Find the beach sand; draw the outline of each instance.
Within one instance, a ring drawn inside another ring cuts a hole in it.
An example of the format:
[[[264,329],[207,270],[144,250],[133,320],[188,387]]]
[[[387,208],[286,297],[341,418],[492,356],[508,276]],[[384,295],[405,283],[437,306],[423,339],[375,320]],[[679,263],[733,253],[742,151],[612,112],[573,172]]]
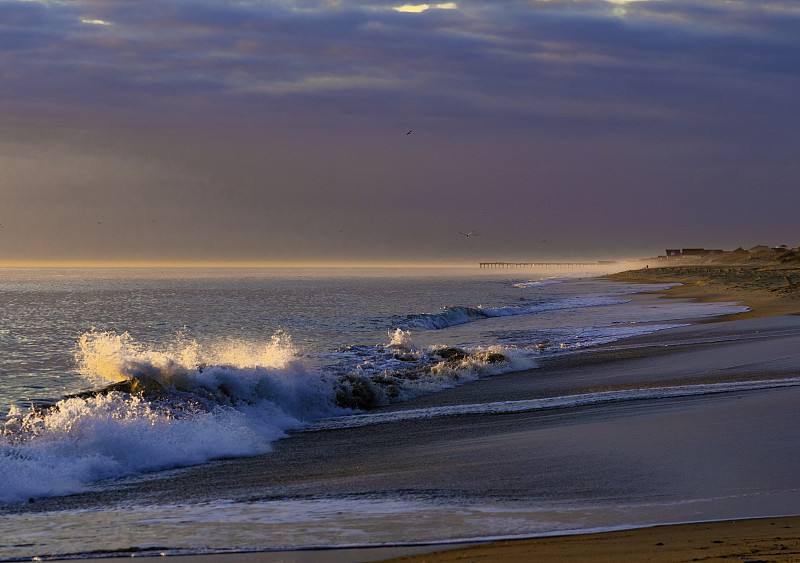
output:
[[[786,314],[800,314],[800,267],[783,265],[765,264],[694,264],[692,265],[656,267],[623,272],[606,276],[612,280],[639,283],[679,283],[683,285],[662,292],[665,296],[673,298],[691,298],[706,301],[739,301],[750,307],[751,311],[730,316],[727,320]]]
[[[492,542],[452,549],[435,545],[378,550],[337,550],[174,557],[179,561],[375,561],[422,551],[403,561],[562,561],[719,561],[733,557],[748,561],[795,561],[800,559],[800,519],[775,517],[800,514],[800,480],[796,466],[800,443],[800,387],[768,388],[762,390],[625,402],[610,409],[598,405],[498,415],[479,414],[385,423],[381,428],[347,428],[301,433],[277,443],[274,452],[257,458],[219,461],[153,480],[135,481],[99,495],[94,493],[38,501],[35,510],[93,509],[130,502],[203,503],[211,490],[217,498],[252,498],[254,491],[267,498],[349,495],[390,498],[399,494],[507,503],[510,517],[536,520],[575,519],[559,537]],[[800,375],[800,308],[793,297],[750,288],[731,295],[725,301],[742,301],[754,310],[727,322],[694,324],[624,341],[587,352],[550,357],[534,370],[496,376],[381,409],[385,411],[527,399],[609,390],[788,378]],[[721,284],[706,282],[696,294],[681,288],[679,298],[719,298],[726,294]],[[600,521],[610,528],[630,528],[633,521],[640,529],[573,535],[585,522]],[[418,526],[440,526],[440,540],[449,540],[447,514],[426,521],[422,514]],[[723,522],[651,527],[662,523],[718,521]],[[662,281],[651,268],[640,280]],[[663,298],[644,294],[642,300]]]
[[[693,561],[716,562],[728,561],[771,562],[795,562],[800,560],[800,517],[788,517],[649,527],[623,531],[500,542],[389,560],[395,562],[421,562],[442,563],[459,561],[482,562],[552,562],[569,561],[575,563],[611,563],[630,562],[673,563]]]
[[[608,562],[631,561],[664,562],[741,560],[745,561],[800,562],[800,516],[666,525],[619,531],[497,542],[413,556],[399,557],[390,561],[445,563],[451,561],[541,561]],[[776,316],[800,314],[800,269],[792,267],[716,265],[691,265],[635,270],[607,276],[612,280],[639,283],[678,283],[682,285],[656,293],[668,298],[740,303],[749,307],[750,311],[712,319],[720,328],[707,330],[706,335],[717,331],[721,340],[747,327],[747,323],[730,321]],[[737,360],[721,349],[713,350],[707,358],[711,363],[698,363],[686,357],[678,365],[664,366],[657,372],[663,377],[664,370],[684,373],[687,378],[707,379],[709,372],[725,377],[734,377],[736,372],[757,373],[764,377],[800,374],[795,357],[788,360],[783,341],[772,352],[765,348],[742,350]],[[796,431],[786,447],[799,453]],[[645,356],[645,360],[655,371],[654,356]],[[763,417],[770,417],[769,405],[764,405]],[[684,332],[697,335],[697,325]],[[743,455],[759,455],[742,447]],[[637,371],[628,359],[627,371]],[[673,343],[676,335],[684,330],[671,331]],[[800,513],[799,504],[788,514]],[[691,349],[691,338],[683,345]],[[648,372],[639,365],[639,374]],[[789,459],[782,461],[794,466]],[[732,426],[729,434],[737,432]],[[788,324],[794,326],[793,318]]]

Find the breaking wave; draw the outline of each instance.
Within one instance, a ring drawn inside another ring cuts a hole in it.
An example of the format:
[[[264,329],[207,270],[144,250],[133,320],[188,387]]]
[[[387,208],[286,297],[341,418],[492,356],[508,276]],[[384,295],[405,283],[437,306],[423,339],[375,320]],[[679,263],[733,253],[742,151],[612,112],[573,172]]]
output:
[[[402,329],[437,330],[488,318],[533,314],[542,312],[612,305],[627,303],[629,299],[611,296],[598,296],[596,297],[576,297],[525,306],[512,306],[493,308],[455,306],[442,308],[439,312],[410,315],[401,319],[395,319],[395,326]]]
[[[66,397],[52,404],[33,408],[27,414],[13,408],[0,429],[0,473],[3,477],[0,502],[18,502],[32,497],[53,496],[80,492],[99,480],[200,463],[217,458],[251,456],[269,452],[273,442],[312,422],[440,390],[483,375],[526,366],[513,363],[500,349],[467,351],[457,348],[415,349],[408,332],[397,330],[389,334],[389,343],[361,356],[338,353],[339,362],[321,368],[295,348],[288,333],[278,332],[265,344],[230,341],[205,346],[180,338],[159,348],[138,343],[128,333],[90,332],[80,337],[76,359],[81,374],[95,385],[94,391]]]
[[[530,280],[517,282],[510,284],[514,287],[523,289],[537,287],[542,287],[550,285],[561,284],[567,282],[570,278],[555,277],[557,278],[548,278],[536,280]]]

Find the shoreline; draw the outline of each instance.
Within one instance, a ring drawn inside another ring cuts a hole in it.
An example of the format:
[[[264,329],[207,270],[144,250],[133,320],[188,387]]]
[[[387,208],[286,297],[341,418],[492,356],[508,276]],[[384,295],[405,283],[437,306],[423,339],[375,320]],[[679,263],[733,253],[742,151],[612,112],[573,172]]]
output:
[[[169,560],[178,563],[363,563],[373,562],[394,563],[455,563],[460,561],[514,563],[521,561],[569,561],[577,563],[617,563],[621,561],[659,563],[736,559],[750,562],[793,563],[800,558],[800,516],[768,517],[660,524],[603,531],[583,531],[518,538],[418,545],[401,545],[374,547],[347,547],[326,549],[219,553],[169,556]],[[137,561],[152,563],[165,560],[161,555],[135,556]],[[89,563],[99,558],[86,559],[68,559],[73,562]]]
[[[674,499],[724,496],[728,486],[736,490],[736,475],[724,472],[733,458],[743,465],[736,470],[757,474],[767,458],[778,468],[773,482],[762,485],[767,497],[794,480],[783,471],[794,444],[752,439],[746,446],[746,458],[728,457],[741,445],[737,439],[765,412],[785,417],[766,424],[767,433],[800,423],[787,401],[800,399],[800,388],[787,391],[757,391],[712,398],[695,398],[633,403],[606,414],[601,407],[501,416],[481,415],[387,424],[385,435],[377,436],[358,428],[293,435],[292,440],[281,440],[268,456],[242,460],[225,460],[160,480],[139,482],[117,491],[117,500],[85,495],[42,501],[40,510],[70,510],[125,502],[125,498],[164,501],[203,502],[204,490],[215,490],[219,497],[245,498],[257,489],[265,496],[289,496],[389,494],[399,491],[435,491],[474,500],[483,495],[503,494],[531,507],[571,494],[577,478],[596,483],[601,496],[623,494],[620,482],[644,495],[654,485],[645,476],[667,474],[659,494]],[[768,295],[763,301],[741,299],[754,310],[744,314],[722,316],[607,346],[542,362],[540,368],[484,379],[386,408],[386,410],[555,395],[640,386],[781,378],[800,370],[800,319],[784,316],[800,314],[800,302]],[[674,544],[687,546],[699,526],[717,536],[724,533],[724,545],[706,537],[709,550],[748,543],[756,533],[762,543],[770,539],[739,524],[746,521],[772,527],[779,519],[784,548],[768,561],[792,561],[800,551],[800,517],[774,518],[771,514],[794,514],[799,487],[784,501],[774,498],[771,506],[755,488],[733,511],[723,506],[688,524],[656,524],[660,522],[687,522],[691,519],[668,511],[643,524],[607,532],[569,531],[462,547],[451,543],[416,546],[170,556],[177,561],[220,562],[246,561],[378,561],[400,556],[397,561],[453,561],[462,556],[489,561],[517,560],[534,557],[572,558],[576,561],[676,561],[693,559],[653,559],[653,551],[675,555]],[[689,461],[705,455],[708,439],[719,448],[707,462],[711,468],[722,467],[723,472],[687,483],[684,469],[662,455],[662,428],[675,429],[676,437],[668,441],[670,455]],[[629,479],[604,476],[603,470],[614,468],[620,454],[631,458]],[[708,292],[675,294],[674,288],[646,298],[708,299]],[[582,465],[565,466],[564,443],[581,452]],[[697,438],[686,431],[709,424],[718,430],[710,437]],[[778,352],[787,346],[799,352],[776,363]],[[730,531],[721,530],[727,516],[741,517]],[[718,287],[714,289],[719,301],[739,301]],[[750,500],[755,498],[760,508],[738,513]],[[611,551],[607,559],[598,558],[597,544]],[[247,482],[235,483],[228,477],[234,469]],[[619,281],[666,281],[654,277],[635,279],[610,278]],[[541,488],[558,492],[554,497],[535,493]],[[651,531],[672,539],[652,541]],[[750,547],[765,556],[769,545]],[[346,459],[341,456],[342,447],[353,451]],[[566,477],[552,477],[567,466]],[[544,451],[551,457],[530,460]],[[308,463],[306,452],[315,452],[315,458]],[[651,538],[627,542],[627,537]]]
[[[499,562],[534,561],[569,561],[577,563],[616,563],[620,561],[659,563],[674,563],[686,561],[714,561],[733,558],[746,561],[766,561],[778,563],[796,562],[800,556],[800,516],[669,524],[605,532],[586,533],[494,542],[418,555],[403,556],[386,560],[386,563],[447,563],[466,560]]]
[[[680,283],[681,285],[664,290],[651,292],[669,298],[681,298],[694,299],[704,302],[716,302],[735,301],[749,307],[751,311],[712,318],[704,322],[716,322],[779,315],[800,315],[800,268],[794,267],[759,265],[682,265],[632,270],[601,276],[609,280],[631,283]]]
[[[524,560],[568,560],[576,562],[611,563],[624,560],[662,563],[682,561],[736,558],[753,561],[768,557],[767,561],[785,563],[800,560],[800,515],[733,520],[663,524],[617,531],[578,533],[526,539],[499,541],[459,548],[449,548],[422,555],[409,555],[387,560],[396,563],[449,563],[463,560],[509,562]],[[763,267],[701,266],[694,265],[640,269],[601,276],[610,280],[631,283],[681,283],[671,288],[647,293],[671,299],[692,299],[704,302],[736,302],[748,307],[750,311],[697,320],[697,324],[710,324],[783,315],[800,315],[800,290],[791,276],[800,275],[799,268]],[[779,528],[783,534],[772,534]]]

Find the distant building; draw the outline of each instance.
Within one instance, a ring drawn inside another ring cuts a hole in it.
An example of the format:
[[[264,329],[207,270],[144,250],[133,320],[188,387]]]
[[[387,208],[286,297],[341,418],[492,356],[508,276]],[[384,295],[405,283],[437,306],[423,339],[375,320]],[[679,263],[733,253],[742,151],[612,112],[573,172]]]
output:
[[[679,249],[667,249],[666,252],[666,256],[669,257],[676,257],[681,255],[681,250]]]

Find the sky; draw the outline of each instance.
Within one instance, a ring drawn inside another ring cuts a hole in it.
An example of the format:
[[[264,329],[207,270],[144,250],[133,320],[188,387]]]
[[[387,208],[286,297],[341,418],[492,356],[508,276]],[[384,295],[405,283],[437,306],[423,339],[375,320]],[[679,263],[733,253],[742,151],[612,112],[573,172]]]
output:
[[[479,261],[600,260],[661,255],[665,248],[800,245],[800,3],[793,0],[473,0],[427,4],[340,0],[135,0],[0,0],[0,263],[78,262],[249,263],[475,263]]]

